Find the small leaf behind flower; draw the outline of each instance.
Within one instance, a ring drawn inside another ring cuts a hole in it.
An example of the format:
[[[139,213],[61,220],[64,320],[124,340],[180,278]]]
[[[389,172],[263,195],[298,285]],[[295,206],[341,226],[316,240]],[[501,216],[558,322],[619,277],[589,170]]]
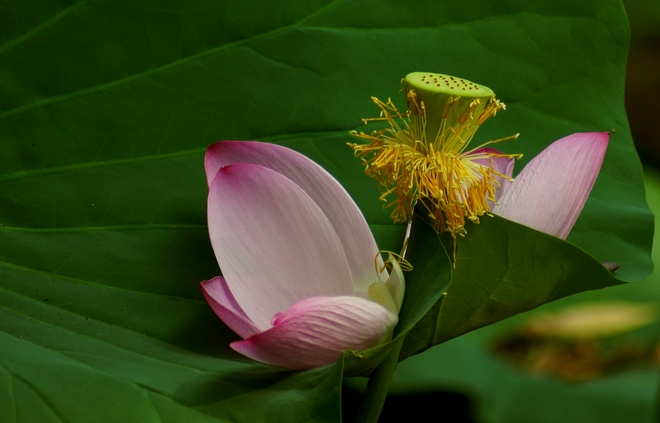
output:
[[[597,260],[573,244],[499,217],[482,218],[480,224],[470,225],[466,237],[457,239],[456,264],[447,294],[432,309],[411,332],[404,345],[401,358],[407,357],[471,331],[560,298],[583,291],[623,284]]]

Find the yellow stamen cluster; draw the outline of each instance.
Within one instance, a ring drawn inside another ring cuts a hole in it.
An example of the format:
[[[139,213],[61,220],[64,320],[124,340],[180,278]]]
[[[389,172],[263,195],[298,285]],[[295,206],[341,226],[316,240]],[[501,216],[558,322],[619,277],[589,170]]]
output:
[[[411,220],[414,206],[418,202],[425,207],[438,232],[450,232],[453,236],[465,234],[465,219],[478,223],[479,217],[490,211],[489,201],[495,203],[498,178],[509,177],[493,169],[492,158],[521,156],[500,153],[490,149],[483,149],[486,145],[517,137],[517,135],[489,142],[471,150],[466,150],[478,127],[505,107],[488,88],[461,79],[439,74],[411,73],[403,80],[408,108],[407,113],[400,113],[390,99],[385,103],[372,96],[372,99],[381,110],[380,117],[362,120],[366,123],[374,121],[386,121],[390,127],[369,134],[353,131],[352,135],[368,140],[368,144],[348,143],[365,164],[365,173],[378,181],[381,197],[388,207],[394,207],[391,216],[395,222],[405,222]],[[387,201],[392,194],[394,199]]]

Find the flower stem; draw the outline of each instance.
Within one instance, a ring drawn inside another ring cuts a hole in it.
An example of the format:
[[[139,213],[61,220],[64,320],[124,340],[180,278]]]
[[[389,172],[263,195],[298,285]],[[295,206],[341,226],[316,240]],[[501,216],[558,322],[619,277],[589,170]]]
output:
[[[385,360],[376,368],[369,378],[366,390],[359,410],[355,421],[359,423],[376,423],[381,413],[387,394],[388,390],[393,378],[398,362],[399,355],[403,345],[404,335],[396,341]]]

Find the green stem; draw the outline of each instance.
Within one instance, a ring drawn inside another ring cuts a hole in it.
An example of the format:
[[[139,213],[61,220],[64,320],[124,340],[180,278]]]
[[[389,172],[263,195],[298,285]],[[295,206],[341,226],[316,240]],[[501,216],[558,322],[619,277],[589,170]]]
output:
[[[359,423],[376,423],[381,413],[387,394],[390,385],[393,379],[394,372],[396,369],[400,352],[403,344],[404,337],[402,336],[393,346],[385,360],[376,368],[369,378],[366,390],[359,410],[355,421]]]

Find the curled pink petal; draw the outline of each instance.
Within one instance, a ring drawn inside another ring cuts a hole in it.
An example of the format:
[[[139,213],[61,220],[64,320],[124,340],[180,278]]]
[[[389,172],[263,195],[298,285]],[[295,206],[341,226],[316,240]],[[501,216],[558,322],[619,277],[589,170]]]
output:
[[[302,299],[319,296],[355,295],[350,272],[342,246],[332,226],[321,209],[300,187],[278,172],[258,165],[248,164],[236,164],[220,168],[210,188],[208,203],[208,223],[211,242],[227,284],[237,303],[256,327],[263,331],[269,329],[272,316],[284,311]]]
[[[538,230],[566,239],[584,206],[599,173],[609,141],[609,134],[602,132],[578,133],[563,138],[554,142],[528,163],[504,193],[492,211],[495,214]]]
[[[375,346],[385,341],[398,321],[398,317],[376,303],[357,297],[318,297],[303,300],[276,317],[273,322],[274,328],[244,340],[232,343],[231,347],[238,352],[254,360],[281,367],[298,370],[324,366],[336,362],[345,350],[359,351]]]
[[[240,307],[234,298],[226,283],[225,278],[220,276],[201,283],[202,292],[216,314],[226,325],[244,339],[254,335],[260,332]]]
[[[356,290],[365,292],[372,283],[386,280],[389,274],[384,270],[376,274],[375,269],[384,269],[383,262],[378,252],[378,248],[370,229],[363,215],[351,197],[335,178],[319,165],[303,155],[291,149],[273,144],[247,141],[223,141],[212,145],[206,150],[205,165],[207,178],[209,185],[221,167],[237,163],[247,163],[256,164],[273,170],[287,177],[307,193],[310,197],[324,212],[338,236],[346,255]]]

